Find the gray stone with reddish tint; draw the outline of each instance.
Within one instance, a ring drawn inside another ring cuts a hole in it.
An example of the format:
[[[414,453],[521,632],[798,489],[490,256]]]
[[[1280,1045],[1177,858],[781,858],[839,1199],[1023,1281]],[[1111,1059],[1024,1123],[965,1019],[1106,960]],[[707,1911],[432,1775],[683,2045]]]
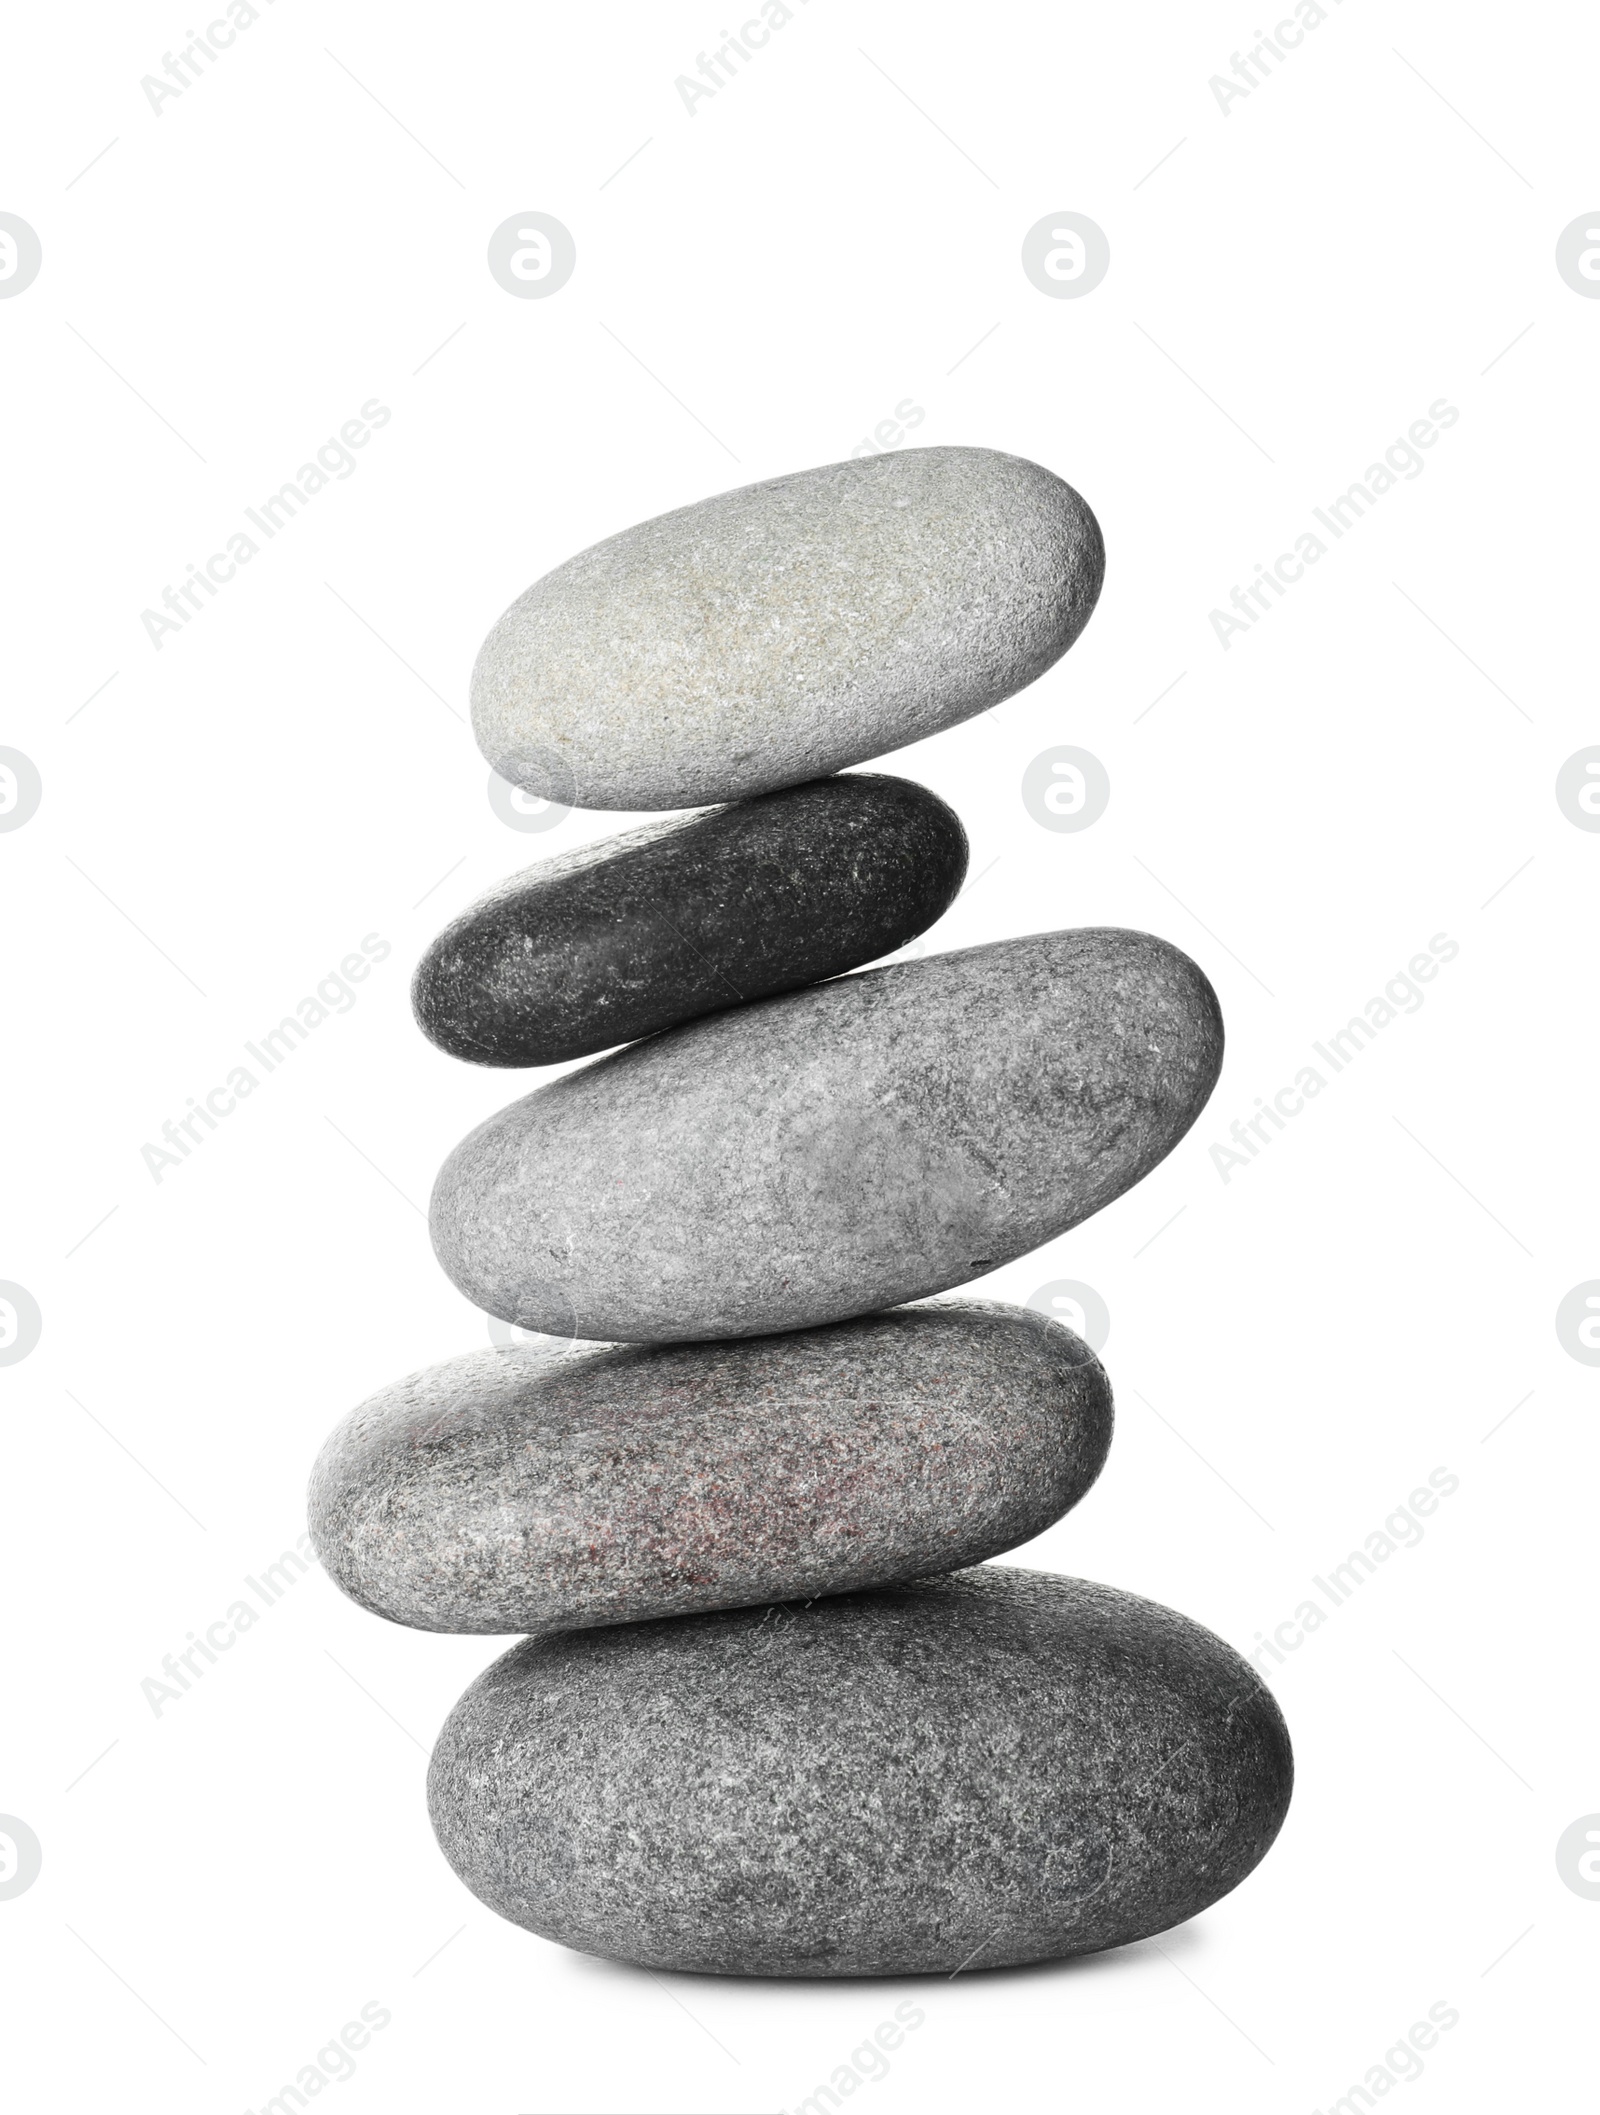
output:
[[[1094,929],[1038,935],[879,968],[692,1022],[563,1076],[487,1119],[450,1154],[434,1187],[430,1223],[439,1262],[480,1309],[534,1330],[617,1342],[756,1335],[821,1324],[951,1289],[1037,1247],[1111,1202],[1152,1169],[1191,1127],[1219,1072],[1224,1037],[1215,995],[1199,968],[1169,943],[1139,932]]]
[[[585,1056],[730,1005],[809,985],[897,950],[943,915],[960,886],[967,859],[966,836],[953,810],[920,784],[879,774],[852,774],[815,781],[705,813],[653,825],[546,861],[514,876],[451,922],[424,954],[413,983],[413,1010],[429,1039],[459,1058],[500,1067],[547,1065]]]
[[[448,1861],[477,1897],[503,1917],[567,1946],[657,1969],[776,1976],[946,1975],[1089,1952],[1142,1940],[1194,1916],[1234,1888],[1264,1856],[1284,1819],[1293,1783],[1289,1737],[1277,1705],[1255,1672],[1224,1642],[1175,1611],[1102,1585],[1012,1568],[988,1567],[839,1598],[557,1635],[520,1644],[473,1683],[444,1724],[428,1773],[431,1820]]]
[[[437,1631],[527,1634],[827,1594],[969,1564],[1031,1539],[1072,1507],[1099,1474],[1112,1434],[1111,1388],[1094,1354],[1067,1329],[1027,1310],[983,1303],[937,1303],[777,1337],[678,1346],[472,1353],[399,1381],[358,1408],[325,1444],[312,1475],[309,1524],[327,1574],[363,1607],[397,1622]]]
[[[500,618],[480,650],[471,681],[474,735],[500,775],[550,799],[596,809],[661,809],[732,800],[827,774],[949,728],[1033,682],[1067,650],[1090,616],[1104,575],[1104,548],[1096,518],[1073,488],[1034,462],[992,450],[941,445],[833,464],[727,492],[635,526],[586,550],[537,581]]]

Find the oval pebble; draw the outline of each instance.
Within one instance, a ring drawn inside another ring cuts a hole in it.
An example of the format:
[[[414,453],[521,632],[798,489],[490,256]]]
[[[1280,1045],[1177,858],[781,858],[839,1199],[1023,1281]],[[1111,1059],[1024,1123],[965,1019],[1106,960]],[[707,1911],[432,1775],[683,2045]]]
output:
[[[1190,1128],[1218,1076],[1224,1039],[1215,994],[1197,966],[1170,944],[1144,933],[1093,928],[1039,935],[877,968],[693,1022],[564,1075],[486,1120],[451,1153],[434,1186],[430,1222],[438,1261],[479,1308],[532,1330],[618,1342],[757,1335],[829,1322],[947,1290],[1016,1258],[1103,1208],[1152,1169]]]
[[[895,951],[942,916],[959,888],[968,859],[965,832],[951,808],[918,784],[880,774],[826,778],[684,819],[660,823],[541,863],[513,877],[457,917],[428,948],[413,979],[413,1007],[425,1035],[454,1056],[497,1067],[546,1065],[585,1056],[732,1004],[809,985]]]
[[[948,1302],[771,1338],[665,1347],[471,1353],[398,1382],[355,1410],[324,1446],[311,1478],[310,1528],[318,1556],[335,1583],[371,1612],[426,1630],[535,1633],[827,1594],[969,1564],[1034,1537],[1074,1505],[1100,1472],[1112,1434],[1111,1388],[1094,1354],[1064,1327],[1022,1308]]]
[[[1104,547],[1095,517],[1074,489],[1039,464],[992,450],[949,446],[906,450],[816,468],[725,493],[632,527],[580,553],[537,581],[502,616],[481,648],[471,680],[473,732],[500,776],[566,805],[629,810],[675,808],[740,798],[830,773],[946,729],[1024,688],[1064,654],[1090,617],[1104,574]]]
[[[1235,1887],[1263,1857],[1283,1821],[1293,1782],[1289,1737],[1276,1703],[1251,1667],[1221,1640],[1177,1612],[1103,1585],[1002,1566],[838,1598],[558,1635],[521,1643],[472,1684],[444,1725],[429,1768],[429,1809],[443,1853],[473,1894],[503,1917],[567,1946],[657,1969],[778,1976],[946,1975],[1094,1951],[1146,1938],[1197,1914]]]

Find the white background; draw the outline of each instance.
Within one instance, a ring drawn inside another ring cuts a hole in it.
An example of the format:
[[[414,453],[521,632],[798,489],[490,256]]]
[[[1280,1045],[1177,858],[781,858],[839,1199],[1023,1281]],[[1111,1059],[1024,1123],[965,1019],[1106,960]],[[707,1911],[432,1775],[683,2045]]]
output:
[[[4,1370],[6,1722],[0,1801],[44,1846],[39,1881],[0,1906],[8,2072],[25,2107],[257,2110],[371,2000],[392,2014],[332,2098],[381,2111],[741,2111],[795,2107],[909,1994],[927,2016],[853,2108],[1322,2110],[1442,1999],[1461,2015],[1398,2097],[1455,2109],[1575,2104],[1586,2068],[1600,1906],[1562,1883],[1555,1843],[1600,1803],[1594,1716],[1595,1373],[1557,1341],[1557,1302],[1599,1272],[1592,1125],[1595,836],[1557,807],[1557,769],[1600,735],[1594,673],[1595,350],[1600,311],[1556,274],[1556,236],[1595,205],[1592,10],[1346,2],[1226,115],[1208,86],[1262,19],[1239,5],[808,5],[692,116],[673,84],[736,18],[700,4],[408,7],[279,0],[159,116],[140,89],[195,16],[103,1],[13,22],[5,55],[0,204],[39,231],[44,270],[0,315],[7,467],[5,743],[39,768],[40,811],[3,838],[9,1086],[0,1270],[42,1309],[39,1347]],[[425,1749],[457,1694],[501,1646],[390,1629],[309,1574],[159,1716],[140,1687],[301,1533],[306,1469],[330,1425],[390,1378],[486,1340],[431,1258],[421,1208],[449,1146],[525,1083],[452,1063],[411,1025],[408,970],[435,928],[504,872],[625,825],[593,813],[523,836],[498,821],[462,714],[478,640],[527,582],[600,535],[722,488],[844,456],[908,397],[926,412],[915,441],[987,444],[1041,460],[1085,493],[1110,551],[1101,606],[1071,656],[1024,696],[894,759],[963,813],[977,882],[932,936],[943,947],[1080,922],[1150,927],[1194,953],[1221,992],[1230,1050],[1214,1103],[1169,1162],[1096,1220],[982,1284],[1005,1299],[1072,1278],[1106,1300],[1120,1426],[1099,1487],[1021,1557],[1178,1605],[1247,1652],[1437,1467],[1461,1488],[1272,1678],[1295,1737],[1299,1789],[1278,1846],[1234,1896],[1161,1941],[1082,1963],[900,1986],[653,1977],[549,1946],[479,1908],[436,1853],[422,1803]],[[330,487],[157,652],[140,617],[374,396],[393,416]],[[1460,948],[1425,996],[1226,1184],[1209,1152],[1438,932]],[[1208,618],[1442,396],[1460,420],[1303,581],[1224,652]],[[393,950],[336,1016],[158,1184],[140,1154],[370,932]],[[490,231],[532,209],[573,230],[578,270],[553,299],[513,300],[484,266]],[[1107,231],[1112,269],[1084,299],[1046,299],[1019,268],[1024,232],[1066,209]],[[1106,766],[1110,808],[1081,834],[1039,828],[1019,798],[1025,767],[1064,742]]]

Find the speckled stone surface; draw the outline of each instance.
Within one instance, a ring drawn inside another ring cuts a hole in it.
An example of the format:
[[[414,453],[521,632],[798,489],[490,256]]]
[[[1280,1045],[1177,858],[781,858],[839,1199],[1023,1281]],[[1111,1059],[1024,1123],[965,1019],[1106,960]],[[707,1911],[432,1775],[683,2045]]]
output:
[[[1214,992],[1197,966],[1168,942],[1132,931],[1086,929],[1032,936],[879,968],[696,1021],[567,1074],[489,1118],[448,1156],[434,1189],[430,1224],[439,1261],[465,1295],[485,1311],[536,1330],[616,1342],[754,1335],[824,1323],[950,1289],[1036,1247],[1108,1204],[1157,1164],[1188,1130],[1212,1089],[1222,1058],[1222,1025]]]
[[[472,1353],[406,1378],[361,1405],[328,1440],[312,1474],[309,1523],[319,1560],[344,1592],[374,1613],[427,1630],[527,1634],[828,1594],[967,1565],[1031,1539],[1075,1504],[1100,1471],[1112,1436],[1111,1388],[1094,1354],[1065,1328],[1023,1308],[952,1301],[782,1336],[680,1346]]]
[[[429,1808],[442,1850],[466,1885],[498,1914],[567,1946],[656,1968],[785,1976],[950,1974],[1104,1949],[1159,1933],[1203,1910],[1241,1882],[1272,1844],[1290,1801],[1293,1762],[1282,1714],[1255,1672],[1221,1640],[1172,1610],[1102,1585],[1007,1567],[986,1567],[853,1596],[529,1639],[499,1660],[465,1693],[442,1729],[429,1772]]]
[[[472,677],[472,724],[482,751],[501,776],[568,805],[656,810],[730,800],[828,774],[950,727],[1033,682],[1069,648],[1092,612],[1105,569],[1100,528],[1082,498],[1046,468],[1017,457],[979,448],[935,446],[839,463],[741,488],[647,521],[593,546],[535,582],[501,617],[482,647]]]
[[[822,779],[683,819],[658,824],[543,862],[511,878],[455,919],[427,949],[412,984],[413,1009],[425,1035],[456,1057],[500,1067],[545,1065],[585,1056],[717,1009],[825,979],[897,950],[943,915],[960,886],[967,862],[966,834],[952,809],[920,785],[882,774],[856,774]]]

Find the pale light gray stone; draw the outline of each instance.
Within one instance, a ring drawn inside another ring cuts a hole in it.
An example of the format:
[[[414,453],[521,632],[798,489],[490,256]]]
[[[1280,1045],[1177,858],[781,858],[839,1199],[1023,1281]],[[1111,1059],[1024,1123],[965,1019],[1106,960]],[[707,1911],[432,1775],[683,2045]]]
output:
[[[535,1330],[617,1342],[756,1335],[828,1322],[951,1289],[1035,1248],[1110,1203],[1171,1152],[1204,1105],[1220,1069],[1223,1030],[1214,992],[1197,966],[1168,942],[1133,931],[1085,929],[1032,936],[871,970],[687,1024],[569,1073],[487,1119],[450,1154],[434,1187],[430,1225],[439,1262],[480,1309]]]
[[[1283,1822],[1293,1782],[1289,1736],[1276,1703],[1251,1667],[1221,1640],[1175,1611],[1102,1585],[999,1566],[842,1597],[526,1640],[488,1669],[459,1701],[440,1735],[429,1770],[429,1810],[444,1854],[467,1886],[499,1915],[570,1947],[655,1968],[780,1976],[950,1974],[1106,1949],[1165,1931],[1229,1893],[1262,1858]]]
[[[1104,546],[1093,514],[1075,491],[1041,465],[992,450],[941,445],[839,463],[740,488],[639,524],[588,549],[537,581],[501,617],[482,647],[472,677],[472,725],[483,753],[502,776],[548,798],[595,809],[662,809],[729,801],[828,774],[950,727],[1032,683],[1068,649],[1090,616],[1104,575]]]
[[[970,1564],[1034,1537],[1074,1505],[1098,1474],[1112,1437],[1111,1388],[1094,1354],[1067,1329],[1023,1308],[950,1301],[781,1336],[679,1346],[471,1353],[396,1382],[356,1410],[325,1444],[312,1474],[309,1525],[320,1562],[347,1594],[375,1613],[425,1630],[535,1633],[832,1593]]]

